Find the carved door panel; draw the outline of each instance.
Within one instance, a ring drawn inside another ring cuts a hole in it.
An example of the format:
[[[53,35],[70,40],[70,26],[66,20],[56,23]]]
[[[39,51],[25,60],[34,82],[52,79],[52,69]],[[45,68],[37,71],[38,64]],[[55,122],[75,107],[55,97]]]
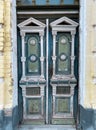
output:
[[[21,60],[22,64],[22,74],[20,82],[19,81],[21,89],[22,87],[23,103],[23,118],[25,122],[30,122],[34,124],[74,124],[73,109],[73,104],[74,88],[76,84],[76,80],[74,74],[74,62],[75,58],[74,53],[74,42],[75,38],[76,28],[78,24],[72,20],[66,17],[61,17],[63,18],[58,19],[51,23],[50,24],[47,18],[46,23],[46,24],[43,23],[33,18],[30,18],[19,24],[18,26],[20,29],[21,38],[22,50]]]

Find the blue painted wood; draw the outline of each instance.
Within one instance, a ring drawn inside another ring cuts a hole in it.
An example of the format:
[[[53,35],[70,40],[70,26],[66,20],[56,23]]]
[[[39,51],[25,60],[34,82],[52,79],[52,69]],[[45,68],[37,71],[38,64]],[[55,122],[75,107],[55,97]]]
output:
[[[20,32],[17,28],[17,40],[18,38],[17,45],[17,52],[18,56],[17,54],[18,60],[17,64],[18,62],[18,83],[20,81],[22,74],[22,68],[21,57],[22,53],[21,40]],[[18,84],[18,108],[19,112],[18,110],[19,120],[18,118],[19,124],[22,122],[23,118],[23,103],[22,90],[20,86]]]
[[[51,123],[52,109],[52,86],[50,84],[50,80],[52,76],[53,72],[53,63],[52,59],[53,51],[53,38],[51,28],[49,28],[49,48],[48,46],[49,53],[48,51],[49,57],[48,56],[49,62],[49,91],[48,96],[49,94],[49,100],[48,98],[49,102],[49,105],[48,110],[49,108],[48,112],[49,110],[49,123]]]
[[[50,80],[53,72],[52,73],[53,68],[52,57],[53,53],[52,55],[53,48],[52,31],[50,27],[49,32],[49,60],[48,58],[49,62],[49,94],[48,92],[49,96],[49,123],[51,123],[52,111],[52,88],[50,84]],[[21,42],[20,35],[18,32],[18,75],[19,79],[17,80],[20,80],[22,73],[21,69],[22,67],[21,63],[21,59],[20,59],[22,50],[21,46]],[[75,75],[78,80],[78,51],[79,53],[78,49],[78,45],[79,47],[78,42],[78,34],[76,34],[75,41],[75,54],[76,58],[75,63],[74,69],[75,67]],[[22,95],[22,91],[20,87],[19,88],[19,93],[18,91],[19,95],[19,110],[20,114],[19,118],[20,118],[19,122],[23,121],[22,120],[23,106]],[[77,113],[77,109],[78,101],[77,103],[78,99],[77,101],[78,97],[78,89],[77,85],[75,89],[74,102],[74,111],[75,109],[74,113],[75,119],[76,117]],[[44,41],[44,48],[46,48],[46,42],[45,38],[46,40],[46,36],[45,34]],[[46,49],[44,49],[44,56],[47,56],[45,55],[46,53]],[[43,68],[46,69],[46,67]],[[33,74],[31,73],[30,73],[31,75]],[[44,104],[46,104],[45,101]],[[46,73],[45,76],[46,78]],[[45,70],[44,72],[46,72]],[[46,107],[45,105],[44,107]],[[40,0],[39,1],[40,3]],[[45,66],[45,63],[44,64]]]

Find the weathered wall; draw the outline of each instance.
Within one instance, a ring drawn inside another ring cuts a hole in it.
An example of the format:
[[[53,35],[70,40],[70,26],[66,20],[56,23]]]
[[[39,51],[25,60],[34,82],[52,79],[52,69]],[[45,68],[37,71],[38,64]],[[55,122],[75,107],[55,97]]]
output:
[[[0,0],[0,120],[1,118],[0,123],[1,127],[2,126],[4,122],[6,129],[8,129],[8,125],[11,125],[10,123],[7,123],[11,121],[12,109],[12,85],[13,87],[12,82],[12,71],[11,54],[12,49],[11,44],[11,1],[9,0]],[[11,126],[10,127],[11,130]]]
[[[95,84],[96,80],[96,67],[95,69],[96,65],[96,30],[95,32],[96,28],[96,1],[94,0],[89,0],[87,1],[86,2],[86,22],[87,20],[86,25],[87,23],[86,28],[86,33],[87,31],[86,36],[86,71],[85,69],[86,73],[86,87],[85,102],[85,106],[89,108],[96,108],[96,82]]]
[[[96,0],[81,0],[81,4],[80,9],[81,9],[80,14],[80,49],[80,57],[81,55],[80,62],[81,66],[80,70],[83,70],[79,72],[81,76],[80,79],[80,86],[79,84],[80,93],[79,97],[80,101],[80,120],[81,128],[84,130],[95,130],[96,128]]]

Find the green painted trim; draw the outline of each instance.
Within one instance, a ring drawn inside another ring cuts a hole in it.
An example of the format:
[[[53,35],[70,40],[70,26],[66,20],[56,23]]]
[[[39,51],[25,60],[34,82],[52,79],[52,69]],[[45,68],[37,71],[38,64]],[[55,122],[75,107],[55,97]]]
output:
[[[38,119],[40,120],[36,119],[37,120],[33,119],[35,120],[30,119],[32,120],[24,120],[24,125],[44,125],[45,123],[45,119]]]
[[[57,118],[58,119],[52,119],[52,124],[63,125],[75,125],[75,122],[73,118],[65,118],[61,119]]]
[[[26,57],[26,61],[25,66],[26,64],[26,70],[25,71],[27,76],[30,75],[34,75],[32,76],[39,75],[40,75],[41,70],[40,57],[40,43],[39,45],[40,40],[39,33],[27,33],[25,38],[26,44],[25,50],[26,54],[25,52]],[[32,46],[36,48],[33,48],[34,53],[33,51],[33,53],[31,53],[32,50],[33,49],[29,50],[30,49],[29,46],[29,42],[28,42],[31,37],[32,39],[32,36],[35,40],[36,38],[37,44],[36,42],[36,46]],[[30,57],[33,55],[36,55],[36,61],[34,62],[30,61]],[[27,66],[31,65],[32,66],[29,66],[33,68],[34,66],[37,71],[35,73],[35,69],[33,72],[33,69],[31,73],[31,69]],[[31,55],[30,53],[29,55],[29,51],[30,51]]]
[[[57,39],[56,37],[57,41],[56,52],[57,56],[56,54],[57,57],[56,62],[56,69],[55,70],[56,74],[62,74],[67,75],[71,74],[71,57],[70,59],[71,53],[71,42],[70,44],[71,38],[71,34],[67,32],[68,33],[60,32],[58,33],[57,34]],[[60,60],[60,55],[61,55],[64,54],[66,55],[66,59],[64,61]],[[61,39],[64,38],[66,39],[66,43],[64,44],[63,44],[59,41],[63,40]],[[68,70],[65,70],[66,69]]]

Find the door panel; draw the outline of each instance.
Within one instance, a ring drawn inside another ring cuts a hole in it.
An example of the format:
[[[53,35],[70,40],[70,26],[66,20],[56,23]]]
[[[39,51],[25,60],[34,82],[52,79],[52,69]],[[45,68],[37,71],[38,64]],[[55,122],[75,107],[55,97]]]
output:
[[[56,62],[56,74],[66,74],[67,75],[71,73],[70,69],[71,67],[71,62],[70,58],[71,54],[71,48],[70,44],[71,38],[70,33],[58,33],[57,36],[56,52],[57,59]]]
[[[33,18],[28,18],[30,19],[26,20],[18,25],[20,29],[21,35],[22,53],[21,57],[22,67],[22,74],[21,79],[19,83],[21,88],[22,88],[23,102],[23,118],[25,122],[31,122],[31,124],[43,124],[47,123],[52,124],[67,124],[71,125],[74,124],[73,105],[74,88],[76,84],[76,79],[74,75],[74,62],[75,58],[74,53],[74,39],[76,31],[77,23],[65,17],[63,17],[59,19],[54,21],[49,24],[46,25],[39,21]],[[36,120],[36,122],[33,121]],[[32,26],[29,25],[31,24]]]
[[[25,49],[26,49],[26,75],[40,75],[40,58],[39,60],[40,54],[40,47],[39,40],[40,42],[39,38],[39,34],[33,34],[35,33],[31,34],[26,34],[25,41],[26,42],[27,42]]]

